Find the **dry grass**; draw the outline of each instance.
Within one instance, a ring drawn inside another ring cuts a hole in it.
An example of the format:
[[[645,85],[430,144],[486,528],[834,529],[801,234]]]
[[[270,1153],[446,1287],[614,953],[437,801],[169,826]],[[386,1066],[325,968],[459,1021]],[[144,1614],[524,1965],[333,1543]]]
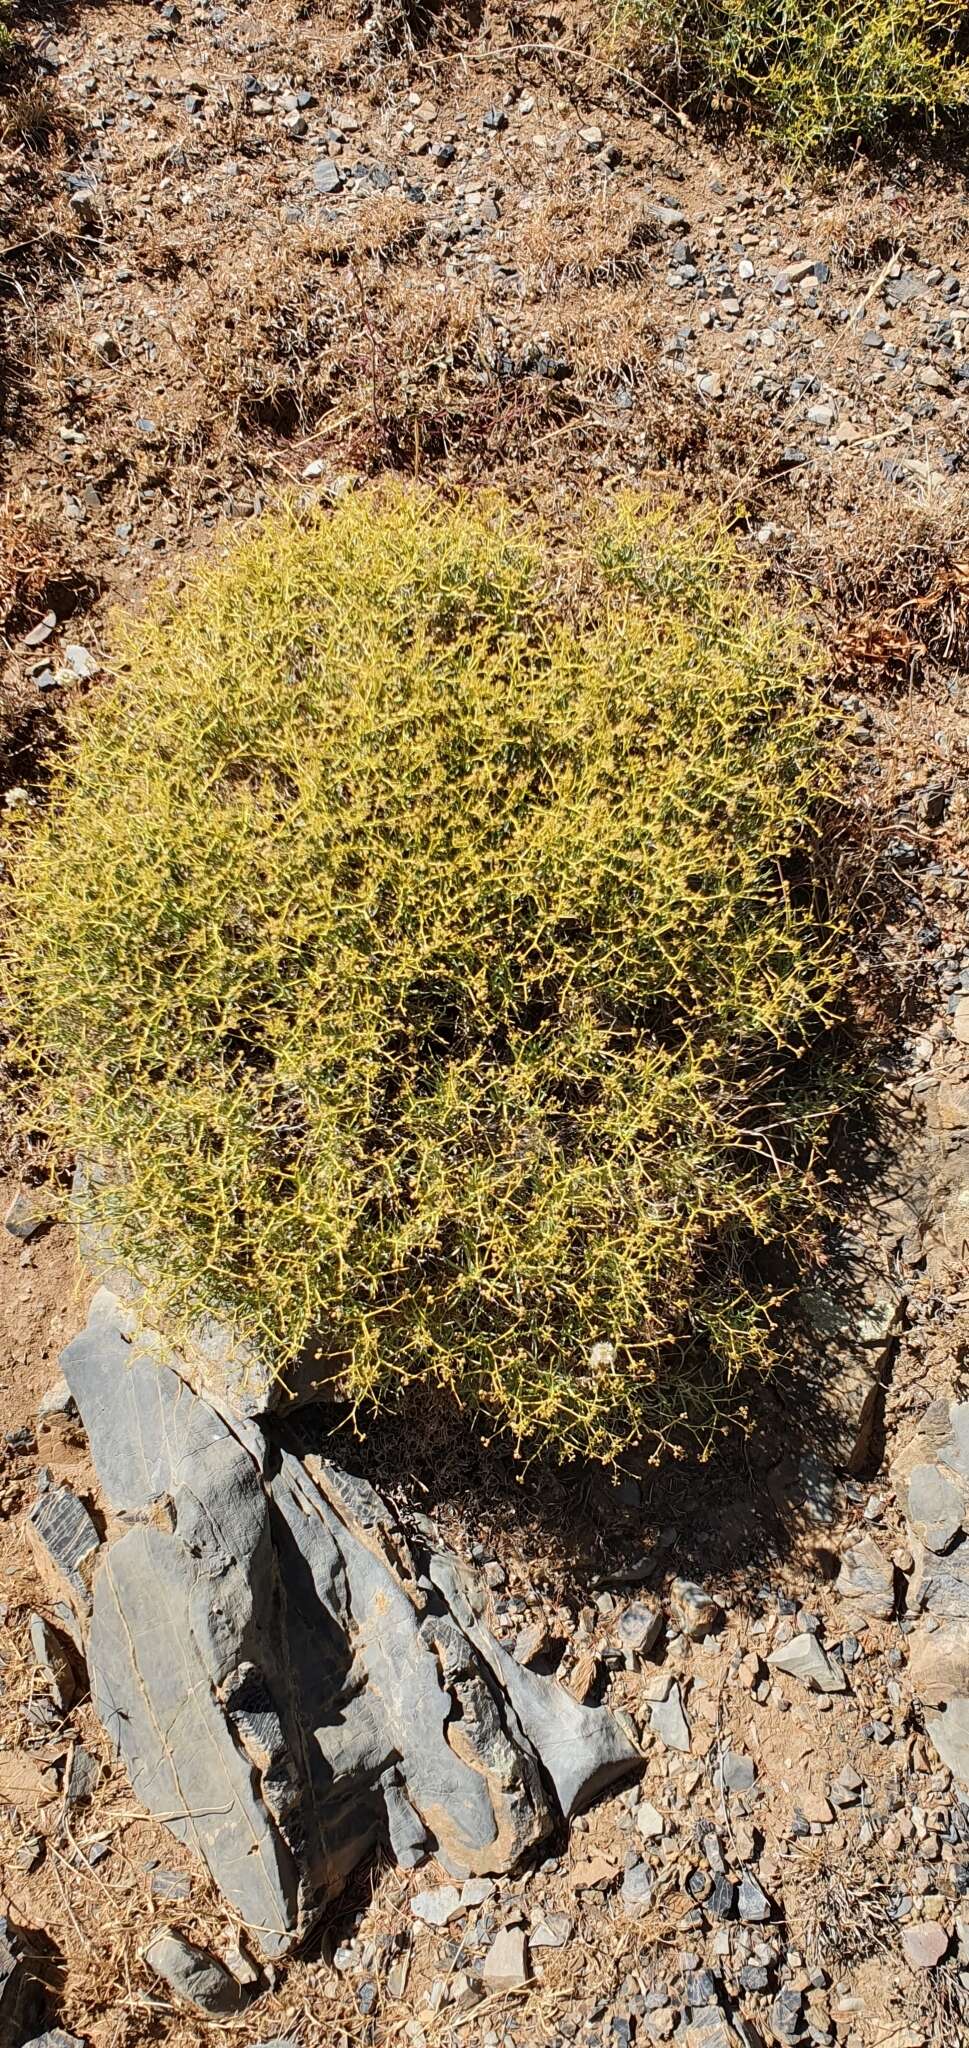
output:
[[[841,531],[822,532],[811,548],[810,570],[839,622],[836,657],[841,668],[872,683],[882,675],[911,682],[924,678],[929,670],[964,666],[969,657],[969,489],[949,493],[944,500],[918,503],[886,494],[873,499],[855,521],[852,552],[846,556]]]

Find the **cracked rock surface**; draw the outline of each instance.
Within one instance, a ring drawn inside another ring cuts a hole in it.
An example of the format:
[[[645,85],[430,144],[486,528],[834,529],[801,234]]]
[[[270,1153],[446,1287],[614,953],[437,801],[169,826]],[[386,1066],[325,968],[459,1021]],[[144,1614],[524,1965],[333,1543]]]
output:
[[[300,1938],[359,1861],[383,1840],[406,1867],[432,1854],[457,1878],[509,1870],[565,1816],[637,1763],[637,1753],[608,1711],[581,1706],[555,1682],[519,1666],[481,1621],[481,1595],[455,1559],[414,1542],[370,1486],[319,1457],[300,1455],[296,1429],[238,1419],[195,1394],[174,1368],[175,1354],[103,1288],[84,1329],[63,1353],[62,1368],[86,1428],[104,1495],[120,1526],[94,1571],[87,1652],[94,1703],[143,1803],[198,1854],[266,1957],[279,1956]]]

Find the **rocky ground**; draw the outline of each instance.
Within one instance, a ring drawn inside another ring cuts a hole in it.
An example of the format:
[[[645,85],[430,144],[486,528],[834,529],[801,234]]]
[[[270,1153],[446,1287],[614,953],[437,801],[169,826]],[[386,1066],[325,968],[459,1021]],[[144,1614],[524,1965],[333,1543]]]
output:
[[[364,1868],[304,1955],[262,1973],[247,2010],[226,2019],[187,2008],[143,1960],[149,1939],[169,1929],[247,1972],[236,1926],[191,1859],[135,1802],[76,1671],[63,1673],[39,1622],[53,1617],[53,1591],[27,1538],[31,1504],[61,1484],[104,1514],[84,1435],[57,1385],[59,1349],[85,1319],[86,1291],[59,1228],[4,1238],[0,1271],[0,1860],[4,1908],[48,1993],[44,2016],[94,2048],[263,2042],[610,2048],[675,2038],[694,2048],[833,2042],[840,2048],[928,2048],[969,2037],[969,1731],[964,1719],[966,1417],[938,1407],[968,1393],[969,987],[967,800],[969,205],[960,172],[924,161],[797,180],[655,103],[573,12],[521,7],[408,42],[383,6],[362,22],[261,0],[203,7],[54,4],[28,14],[35,69],[3,103],[0,585],[6,804],[32,800],[68,700],[98,685],[112,603],[133,604],[285,486],[325,496],[380,468],[503,487],[560,518],[580,489],[639,485],[725,506],[768,578],[799,589],[833,656],[837,697],[853,716],[854,863],[873,937],[857,947],[858,1009],[876,1024],[883,1081],[880,1120],[845,1153],[829,1263],[783,1374],[758,1400],[747,1441],[708,1465],[523,1476],[444,1417],[413,1416],[414,1470],[401,1475],[397,1425],[336,1450],[482,1572],[498,1637],[584,1698],[607,1699],[643,1750],[642,1768],[511,1878],[455,1885],[436,1869]]]

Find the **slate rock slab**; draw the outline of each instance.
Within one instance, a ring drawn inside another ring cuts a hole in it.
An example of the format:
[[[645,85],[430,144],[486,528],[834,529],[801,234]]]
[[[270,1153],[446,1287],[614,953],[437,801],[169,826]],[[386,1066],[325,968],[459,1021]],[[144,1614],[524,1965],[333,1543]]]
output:
[[[969,1527],[969,1403],[952,1403],[938,1398],[924,1412],[917,1431],[892,1462],[892,1477],[901,1510],[919,1542],[936,1555],[945,1555]]]
[[[242,1418],[192,1390],[176,1368],[180,1356],[107,1290],[100,1290],[85,1329],[63,1353],[62,1367],[87,1431],[101,1486],[123,1532],[105,1547],[96,1572],[86,1649],[93,1701],[143,1803],[198,1854],[265,1957],[279,1956],[306,1933],[329,1898],[381,1840],[407,1868],[431,1854],[459,1880],[506,1871],[587,1800],[641,1759],[609,1713],[580,1705],[554,1681],[519,1666],[482,1621],[483,1595],[456,1560],[412,1538],[373,1489],[308,1449],[310,1429]]]

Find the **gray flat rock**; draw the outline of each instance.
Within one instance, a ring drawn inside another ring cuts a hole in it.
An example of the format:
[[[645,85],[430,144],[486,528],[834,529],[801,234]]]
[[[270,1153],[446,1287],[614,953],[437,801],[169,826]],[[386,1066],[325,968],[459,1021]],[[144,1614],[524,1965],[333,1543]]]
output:
[[[925,1410],[916,1432],[892,1462],[892,1477],[900,1507],[919,1542],[937,1554],[944,1554],[969,1527],[969,1403],[953,1403],[938,1398]]]
[[[688,1753],[691,1746],[690,1727],[683,1708],[681,1691],[678,1683],[674,1682],[664,1700],[654,1702],[650,1710],[650,1726],[667,1748],[683,1753]]]
[[[139,1329],[132,1314],[103,1289],[63,1361],[106,1493],[129,1527],[104,1551],[96,1574],[87,1651],[93,1700],[143,1803],[198,1854],[265,1957],[279,1956],[302,1937],[355,1867],[383,1839],[407,1868],[431,1854],[458,1880],[509,1870],[584,1801],[639,1762],[638,1752],[607,1711],[581,1706],[554,1681],[520,1667],[482,1622],[483,1595],[452,1558],[409,1539],[385,1502],[365,1483],[309,1451],[309,1425],[277,1426],[275,1435],[196,1396],[181,1376],[173,1347]]]
[[[459,1889],[453,1884],[438,1887],[414,1894],[410,1902],[411,1912],[414,1918],[429,1926],[440,1928],[447,1926],[450,1920],[461,1915],[464,1910]]]
[[[825,1353],[816,1421],[819,1440],[836,1464],[852,1473],[861,1469],[868,1456],[881,1387],[905,1306],[905,1297],[892,1286],[878,1247],[870,1245],[860,1233],[850,1228],[844,1231],[839,1258],[800,1295],[801,1312],[814,1340]]]
[[[528,1956],[528,1946],[525,1934],[520,1929],[505,1928],[496,1935],[482,1965],[481,1972],[482,1981],[488,1991],[493,1993],[517,1989],[528,1982],[531,1974]]]
[[[180,1546],[161,1531],[139,1526],[113,1546],[98,1575],[89,1649],[94,1706],[126,1764],[135,1794],[151,1811],[164,1817],[174,1836],[197,1851],[244,1924],[258,1930],[262,1947],[268,1955],[284,1952],[298,1926],[298,1879],[293,1857],[256,1787],[252,1762],[234,1736],[193,1628],[194,1579],[187,1574]]]
[[[846,1691],[846,1680],[843,1670],[830,1657],[813,1634],[806,1632],[795,1636],[787,1643],[772,1652],[767,1660],[770,1667],[796,1678],[810,1689],[826,1693],[838,1693]]]
[[[211,1407],[198,1399],[166,1360],[164,1342],[140,1330],[135,1312],[124,1309],[106,1288],[94,1297],[87,1325],[62,1353],[62,1371],[84,1421],[101,1485],[111,1507],[119,1514],[133,1514],[171,1493],[213,1445],[229,1438],[229,1429]]]
[[[948,1554],[938,1555],[918,1544],[915,1540],[915,1567],[909,1584],[908,1603],[909,1611],[927,1613],[937,1620],[963,1622],[969,1621],[969,1542],[962,1542]]]

